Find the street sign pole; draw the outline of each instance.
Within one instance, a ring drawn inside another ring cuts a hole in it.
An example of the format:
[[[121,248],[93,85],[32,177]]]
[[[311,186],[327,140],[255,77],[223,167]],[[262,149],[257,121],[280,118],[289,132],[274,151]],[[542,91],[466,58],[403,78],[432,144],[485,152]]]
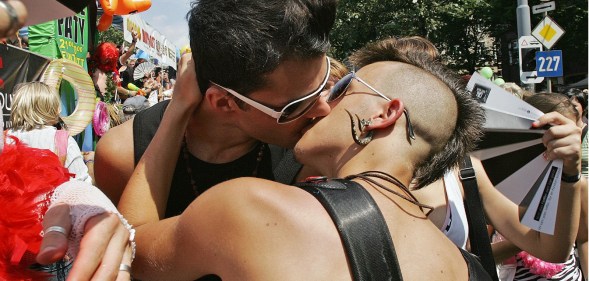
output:
[[[564,30],[554,21],[548,16],[548,12],[555,10],[556,6],[555,1],[541,0],[541,4],[533,6],[531,11],[535,14],[543,13],[543,20],[532,30],[532,35],[538,39],[546,49],[546,53],[551,54],[550,50],[559,38],[564,34]],[[551,71],[550,62],[546,69],[538,70],[539,73],[546,77],[546,87],[548,92],[552,92],[551,77],[553,77]],[[553,62],[555,56],[552,56],[548,61]],[[562,56],[558,57],[558,62],[561,62]],[[538,56],[538,60],[543,59]]]
[[[517,24],[518,38],[525,36],[531,35],[531,27],[530,12],[530,8],[528,4],[528,0],[518,0],[517,3],[518,5],[516,9]],[[535,88],[534,84],[522,84],[522,87],[533,92]],[[521,70],[521,64],[520,67]]]
[[[545,77],[547,78],[546,81],[547,92],[550,93],[552,92],[551,78],[549,77]],[[548,11],[547,11],[543,12],[544,19],[545,18],[548,16]],[[547,48],[547,51],[550,51],[550,48]]]

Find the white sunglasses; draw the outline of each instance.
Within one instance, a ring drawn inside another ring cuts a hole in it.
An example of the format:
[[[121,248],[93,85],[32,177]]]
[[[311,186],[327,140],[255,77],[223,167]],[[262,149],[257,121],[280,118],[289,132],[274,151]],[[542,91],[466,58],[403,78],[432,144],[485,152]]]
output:
[[[309,94],[290,102],[279,111],[273,109],[256,101],[238,93],[232,89],[224,87],[216,83],[211,81],[211,83],[223,89],[244,102],[251,106],[272,117],[277,119],[277,123],[282,124],[291,122],[299,118],[308,112],[315,104],[321,95],[320,95],[328,81],[330,76],[330,58],[326,56],[327,66],[327,71],[323,81],[319,87]]]

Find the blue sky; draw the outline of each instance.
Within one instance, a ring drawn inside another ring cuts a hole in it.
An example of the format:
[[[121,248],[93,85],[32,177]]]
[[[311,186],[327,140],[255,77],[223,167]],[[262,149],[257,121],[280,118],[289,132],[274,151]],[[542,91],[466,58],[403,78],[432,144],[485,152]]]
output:
[[[143,19],[165,36],[169,40],[175,44],[177,48],[181,48],[189,43],[188,28],[185,16],[189,9],[192,0],[152,0],[152,5],[150,9],[144,12],[137,14]]]

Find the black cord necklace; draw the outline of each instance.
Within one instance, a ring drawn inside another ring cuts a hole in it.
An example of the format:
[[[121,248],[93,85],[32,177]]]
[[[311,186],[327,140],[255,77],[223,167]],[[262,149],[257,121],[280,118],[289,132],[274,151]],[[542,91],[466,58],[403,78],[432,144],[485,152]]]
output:
[[[358,174],[352,175],[345,177],[345,179],[350,180],[354,179],[359,178],[375,185],[387,191],[392,193],[405,200],[415,205],[419,206],[422,211],[424,211],[423,208],[430,210],[426,212],[426,216],[433,211],[434,207],[420,203],[417,199],[404,184],[395,177],[386,173],[379,171],[367,171]],[[373,178],[378,178],[389,182],[401,188],[407,195],[402,194],[394,190],[389,188],[374,180]]]
[[[190,183],[195,196],[200,195],[196,181],[193,175],[192,166],[191,168],[188,149],[187,147],[186,136],[184,136],[182,144],[182,152],[186,168],[186,171],[189,177]],[[264,143],[259,144],[260,148],[256,158],[256,164],[252,174],[253,177],[257,177],[260,164],[263,158],[265,145]]]

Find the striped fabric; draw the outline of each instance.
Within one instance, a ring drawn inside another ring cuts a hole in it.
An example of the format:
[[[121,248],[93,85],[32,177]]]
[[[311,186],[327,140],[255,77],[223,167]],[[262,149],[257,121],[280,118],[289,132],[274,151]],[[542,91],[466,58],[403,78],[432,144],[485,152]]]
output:
[[[517,266],[514,281],[524,281],[533,280],[542,281],[555,280],[578,281],[583,281],[582,273],[580,269],[577,265],[577,259],[575,255],[571,254],[565,264],[565,266],[562,271],[548,279],[542,276],[536,275],[530,272],[530,270],[523,265],[523,261],[517,256]]]

